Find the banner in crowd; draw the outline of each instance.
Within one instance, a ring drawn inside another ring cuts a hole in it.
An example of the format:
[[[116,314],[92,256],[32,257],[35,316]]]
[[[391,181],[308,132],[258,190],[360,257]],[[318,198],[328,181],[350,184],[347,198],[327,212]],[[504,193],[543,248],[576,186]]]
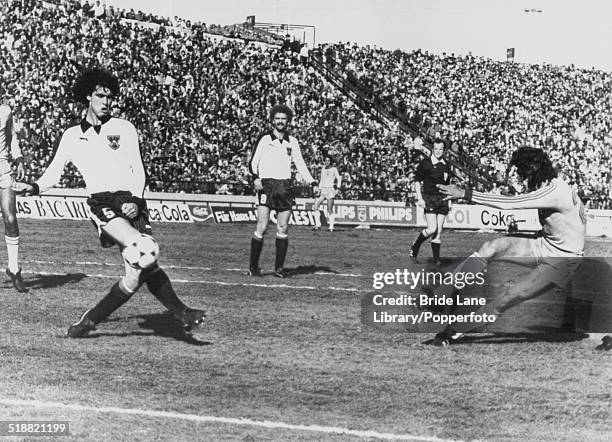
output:
[[[541,229],[540,227],[537,210],[532,209],[510,210],[504,210],[478,205],[474,205],[454,204],[445,221],[445,228],[489,230],[507,230],[509,222],[512,220],[516,221],[519,230],[533,231]],[[423,209],[419,207],[417,210],[417,226],[425,226],[426,222]]]
[[[191,217],[194,222],[200,223],[207,222],[214,223],[215,221],[213,212],[209,204],[205,202],[200,203],[189,203],[187,204]]]
[[[344,202],[335,202],[333,211],[335,218],[335,222],[339,224],[349,224],[356,225],[360,224],[379,225],[391,225],[414,226],[417,220],[415,208],[397,205],[379,204],[364,204]],[[311,210],[313,204],[307,202],[306,209]]]
[[[245,223],[257,221],[257,210],[254,206],[253,208],[244,207],[211,206],[211,211],[216,223]],[[289,225],[310,226],[315,226],[317,217],[322,224],[327,224],[322,213],[309,210],[292,210],[289,220]],[[276,214],[273,210],[270,215],[270,220],[276,224]]]
[[[207,195],[182,195],[148,193],[147,198],[151,222],[205,223],[233,223],[256,222],[256,209],[255,200],[246,197]],[[387,202],[337,201],[334,207],[335,220],[338,225],[355,225],[422,227],[426,225],[423,209],[419,207],[407,207],[398,203]],[[517,222],[519,230],[532,231],[540,229],[537,210],[502,210],[476,205],[454,204],[445,222],[445,228],[506,231],[512,219]],[[90,214],[85,195],[82,189],[71,191],[59,189],[56,195],[17,197],[17,213],[20,218],[49,219],[88,220]],[[587,209],[587,236],[612,236],[612,210],[599,210]],[[323,226],[327,224],[323,211],[312,212],[312,199],[298,199],[296,207],[292,210],[289,225],[314,226],[318,216]],[[271,220],[276,223],[275,212],[271,213]]]
[[[603,236],[612,237],[612,210],[603,210],[587,209],[587,236]]]
[[[90,214],[89,208],[84,197],[38,196],[31,196],[17,198],[17,215],[21,218],[44,219],[89,220]],[[192,214],[188,205],[182,202],[148,200],[149,214],[151,222],[169,222],[190,223],[194,221]]]

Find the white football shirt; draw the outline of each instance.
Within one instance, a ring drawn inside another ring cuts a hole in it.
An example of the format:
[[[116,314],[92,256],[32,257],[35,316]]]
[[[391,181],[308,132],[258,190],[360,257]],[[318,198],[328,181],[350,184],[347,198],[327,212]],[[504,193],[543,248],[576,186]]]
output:
[[[79,125],[70,128],[65,131],[61,139],[57,150],[51,162],[42,176],[36,182],[41,192],[53,186],[58,183],[66,165],[71,162],[80,172],[85,182],[89,195],[101,192],[130,191],[134,197],[142,197],[145,184],[145,171],[140,153],[138,135],[135,128],[129,121],[118,118],[111,118],[99,126],[95,127],[84,121]]]
[[[291,179],[291,162],[293,161],[300,175],[309,183],[315,182],[304,161],[298,141],[294,137],[286,135],[281,139],[277,138],[272,132],[262,136],[259,141],[251,159],[249,165],[250,171],[256,178]]]
[[[325,188],[334,188],[334,181],[338,180],[337,181],[338,188],[340,186],[341,180],[340,176],[336,167],[325,168],[324,165],[321,170],[321,179],[318,187]]]
[[[535,191],[518,196],[509,197],[478,192],[474,191],[471,198],[472,202],[502,209],[538,209],[540,222],[542,226],[542,238],[559,250],[580,255],[584,250],[586,231],[586,217],[584,205],[578,197],[576,193],[569,185],[559,178],[554,178],[550,183]]]

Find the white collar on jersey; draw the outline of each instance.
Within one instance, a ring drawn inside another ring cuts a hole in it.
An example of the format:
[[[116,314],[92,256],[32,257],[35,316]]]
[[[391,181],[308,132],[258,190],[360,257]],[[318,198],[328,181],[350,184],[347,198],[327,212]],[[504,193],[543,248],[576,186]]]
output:
[[[430,160],[432,164],[432,165],[436,165],[438,163],[446,164],[445,160],[442,158],[443,159],[438,159],[433,155],[430,156]]]

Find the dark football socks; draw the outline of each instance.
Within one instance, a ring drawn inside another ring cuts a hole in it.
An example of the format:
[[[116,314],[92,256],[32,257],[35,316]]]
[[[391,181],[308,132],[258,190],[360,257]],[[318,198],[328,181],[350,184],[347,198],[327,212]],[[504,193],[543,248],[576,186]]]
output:
[[[423,232],[420,232],[418,237],[416,239],[412,245],[412,249],[415,254],[418,253],[419,250],[422,244],[428,237],[423,234]]]
[[[275,266],[275,270],[282,269],[284,265],[286,255],[288,247],[288,237],[282,237],[276,236],[276,251]]]
[[[161,268],[158,268],[147,277],[146,284],[149,290],[163,306],[172,312],[179,312],[185,310],[187,307],[177,296],[167,275]]]
[[[97,324],[106,318],[130,299],[131,295],[126,294],[120,287],[120,283],[116,282],[112,287],[107,295],[94,307],[89,311],[88,316],[90,320]]]
[[[433,257],[434,264],[440,261],[440,255],[441,243],[432,241],[431,246]]]
[[[253,236],[251,241],[250,262],[250,269],[257,269],[259,266],[259,260],[260,256],[263,246],[263,238],[258,238]]]

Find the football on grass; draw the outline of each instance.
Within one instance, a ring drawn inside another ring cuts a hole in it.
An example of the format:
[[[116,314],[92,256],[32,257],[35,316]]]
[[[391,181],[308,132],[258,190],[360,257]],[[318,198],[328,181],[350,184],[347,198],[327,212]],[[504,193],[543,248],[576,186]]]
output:
[[[152,267],[157,262],[160,252],[158,243],[152,236],[145,234],[141,234],[129,243],[128,243],[122,252],[123,257],[127,264],[136,269],[146,269]]]

